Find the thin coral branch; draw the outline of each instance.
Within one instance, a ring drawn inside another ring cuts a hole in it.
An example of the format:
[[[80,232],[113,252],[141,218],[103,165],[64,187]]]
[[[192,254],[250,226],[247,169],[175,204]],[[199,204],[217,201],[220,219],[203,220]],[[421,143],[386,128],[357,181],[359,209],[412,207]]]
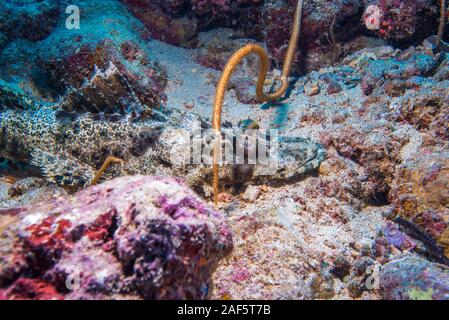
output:
[[[235,69],[244,57],[254,53],[258,55],[260,59],[260,66],[259,75],[256,88],[256,95],[259,100],[264,101],[273,101],[278,99],[284,95],[289,85],[288,80],[297,48],[298,39],[301,31],[301,25],[303,6],[304,0],[298,0],[295,12],[294,23],[288,49],[285,58],[281,77],[282,85],[276,92],[269,94],[264,94],[263,89],[269,66],[269,58],[267,53],[261,46],[254,44],[248,44],[233,54],[225,67],[221,78],[217,86],[216,94],[214,104],[212,125],[218,137],[221,128],[221,120],[222,106],[229,81]],[[214,203],[218,204],[218,184],[219,182],[218,173],[219,168],[218,163],[218,145],[216,142],[213,149],[213,175]]]
[[[9,175],[3,177],[2,178],[1,176],[0,181],[10,184],[14,184],[18,179],[16,177]]]
[[[0,237],[6,229],[14,222],[16,221],[16,218],[12,216],[6,215],[0,215]]]
[[[440,0],[440,21],[437,36],[436,45],[439,46],[443,36],[446,23],[446,0]]]
[[[93,179],[92,180],[91,185],[96,185],[103,174],[111,164],[116,163],[123,164],[124,163],[122,159],[117,158],[113,156],[108,156],[101,167],[96,173]]]

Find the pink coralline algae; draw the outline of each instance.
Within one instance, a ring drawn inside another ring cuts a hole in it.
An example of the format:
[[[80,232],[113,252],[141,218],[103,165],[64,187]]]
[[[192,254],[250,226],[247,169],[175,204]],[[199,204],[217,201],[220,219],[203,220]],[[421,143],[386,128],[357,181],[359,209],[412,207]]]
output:
[[[380,19],[382,14],[381,10],[378,6],[374,5],[371,5],[366,8],[363,18],[366,26],[368,30],[378,30],[380,27]]]
[[[420,230],[426,233],[442,247],[445,256],[449,259],[449,212],[447,207],[448,199],[447,179],[449,170],[449,159],[447,153],[441,152],[436,152],[429,148],[421,155],[415,159],[403,165],[399,170],[393,183],[393,187],[390,193],[390,197],[394,205],[397,216],[416,226]]]
[[[211,275],[220,260],[232,250],[232,237],[222,215],[208,207],[190,190],[171,178],[134,176],[117,179],[104,184],[86,189],[68,198],[56,198],[47,202],[24,208],[22,212],[12,209],[0,211],[3,216],[14,215],[14,220],[3,233],[18,236],[0,238],[0,298],[5,299],[100,299],[204,299],[210,296]]]

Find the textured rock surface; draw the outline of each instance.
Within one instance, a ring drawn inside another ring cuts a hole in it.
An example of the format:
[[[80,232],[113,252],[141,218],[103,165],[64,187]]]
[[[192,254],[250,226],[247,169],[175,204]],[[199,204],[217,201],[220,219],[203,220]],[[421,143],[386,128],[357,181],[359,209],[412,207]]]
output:
[[[273,1],[248,0],[213,1],[184,1],[184,6],[172,6],[162,2],[151,2],[136,0],[124,0],[132,12],[143,21],[153,35],[171,44],[186,46],[186,39],[194,40],[197,33],[217,26],[233,28],[242,31],[245,36],[265,42],[273,59],[277,65],[281,65],[290,36],[291,27],[296,1],[291,0]],[[306,65],[308,70],[316,69],[326,64],[334,62],[342,52],[336,36],[343,34],[348,38],[356,29],[361,30],[361,22],[355,17],[360,17],[363,6],[363,2],[350,0],[334,1],[330,6],[328,1],[313,0],[305,2],[304,7],[303,31],[300,42],[306,57]],[[152,14],[144,14],[147,12],[157,12],[157,19],[152,18]],[[295,70],[301,70],[299,63]],[[300,56],[298,52],[297,62]],[[189,41],[188,46],[193,44]]]
[[[426,234],[432,239],[436,240],[443,248],[445,256],[449,259],[449,212],[448,208],[449,190],[449,156],[448,152],[436,152],[429,149],[426,156],[423,155],[414,159],[403,165],[398,171],[391,195],[392,200],[395,205],[395,211],[399,217],[410,223]]]
[[[434,2],[429,0],[411,0],[399,1],[376,0],[367,1],[368,5],[365,12],[364,19],[366,25],[373,24],[376,19],[378,27],[372,29],[381,37],[397,40],[409,39],[417,33],[426,29],[426,24],[432,23],[432,18],[434,6],[433,8]],[[378,16],[372,14],[374,8],[380,12]]]
[[[163,69],[152,56],[145,46],[144,26],[117,1],[94,1],[76,0],[70,4],[79,6],[82,13],[81,29],[66,29],[67,14],[58,10],[55,19],[55,26],[43,37],[36,42],[25,41],[19,37],[11,40],[0,53],[1,78],[9,85],[3,86],[0,81],[0,91],[12,91],[9,105],[23,108],[31,105],[52,104],[59,104],[62,110],[80,113],[89,111],[94,113],[127,115],[132,118],[148,116],[153,108],[159,108],[164,99],[164,91],[166,80]],[[17,7],[39,11],[32,6],[45,6],[60,1],[36,1],[35,5],[21,4]],[[38,22],[44,26],[45,21],[51,22],[53,16],[43,11],[44,22]],[[26,28],[34,35],[36,29],[31,25]],[[16,30],[12,26],[5,26],[10,30]],[[22,16],[23,21],[30,21]]]
[[[57,0],[29,0],[25,1],[21,0],[12,0],[8,1],[2,1],[0,4],[0,49],[4,47],[9,41],[16,39],[25,39],[33,41],[41,40],[48,36],[56,26],[60,10],[60,2]]]
[[[0,211],[3,224],[0,242],[0,296],[7,299],[31,298],[36,299],[119,299],[123,298],[170,299],[178,298],[203,299],[211,294],[211,275],[220,259],[229,253],[232,247],[231,234],[221,214],[212,210],[187,188],[172,179],[142,176],[133,176],[119,179],[87,189],[68,198],[58,198],[34,206]]]
[[[405,300],[449,300],[449,267],[429,262],[412,255],[405,256],[401,256],[390,262],[382,267],[380,275],[380,288],[384,299]]]
[[[429,0],[392,1],[382,0],[363,1],[351,0],[326,1],[320,0],[304,1],[304,13],[300,45],[302,54],[297,54],[295,71],[305,70],[310,71],[335,63],[343,56],[353,51],[347,44],[360,36],[371,32],[383,38],[398,41],[410,40],[414,36],[423,39],[431,34],[436,28],[438,6]],[[175,45],[190,47],[197,45],[197,33],[215,27],[229,27],[241,32],[240,37],[248,37],[265,43],[273,60],[278,67],[282,64],[289,39],[294,11],[297,1],[293,0],[238,0],[218,1],[212,0],[164,1],[123,0],[134,14],[143,21],[153,37]],[[372,12],[378,12],[377,16]]]
[[[273,112],[266,116],[254,117],[261,127],[278,125],[282,132],[308,137],[316,137],[326,149],[326,159],[320,166],[318,176],[262,193],[253,205],[235,201],[222,205],[230,212],[235,236],[235,252],[218,268],[216,297],[250,298],[256,297],[300,299],[325,298],[379,299],[381,293],[375,286],[379,268],[402,253],[412,252],[429,261],[448,264],[443,249],[448,247],[443,235],[447,230],[446,198],[448,181],[446,172],[447,142],[444,120],[448,113],[448,81],[433,76],[425,71],[435,56],[422,45],[401,51],[383,46],[361,50],[343,60],[343,65],[320,70],[298,80],[291,95],[281,104],[266,112]],[[400,72],[388,68],[381,72],[382,78],[367,96],[364,92],[363,76],[365,69],[377,65],[380,69],[394,63]],[[388,90],[388,79],[394,77],[404,92],[398,95]],[[322,88],[316,95],[308,96],[304,87],[313,80]],[[328,89],[337,83],[342,91],[329,94]],[[437,286],[439,275],[434,277]],[[408,206],[407,198],[413,205]]]

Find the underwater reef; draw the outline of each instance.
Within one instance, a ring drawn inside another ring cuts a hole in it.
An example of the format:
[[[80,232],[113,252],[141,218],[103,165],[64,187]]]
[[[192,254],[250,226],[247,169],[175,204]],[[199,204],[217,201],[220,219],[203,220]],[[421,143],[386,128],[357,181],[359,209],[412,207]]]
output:
[[[250,140],[238,140],[233,135],[259,130],[274,130],[269,142],[277,141],[276,170],[267,172],[261,163],[228,163],[220,166],[218,204],[213,204],[213,162],[191,163],[195,146],[210,151],[212,136],[192,134],[212,129],[212,112],[216,86],[231,55],[245,45],[258,45],[267,50],[270,68],[263,90],[271,93],[279,87],[297,0],[27,0],[9,0],[0,2],[0,299],[422,299],[449,300],[449,26],[442,18],[448,14],[444,1],[420,0],[335,0],[304,0],[301,30],[286,94],[276,101],[262,103],[255,94],[260,60],[250,55],[239,64],[229,82],[221,115],[224,152],[228,146],[249,156],[261,148]],[[79,27],[68,27],[68,6],[80,8]]]
[[[367,36],[375,35],[384,39],[403,40],[417,36],[423,39],[436,30],[438,4],[433,0],[383,1],[338,0],[334,1],[311,0],[304,2],[303,27],[301,46],[302,52],[298,52],[296,70],[315,70],[333,63],[349,53],[370,44]],[[123,0],[132,13],[144,23],[153,37],[171,44],[187,47],[197,46],[197,33],[216,27],[224,27],[236,29],[244,37],[248,37],[262,42],[266,45],[275,64],[281,64],[287,47],[296,0],[237,0],[215,1],[161,1]],[[373,6],[378,8],[380,14],[374,23],[377,27],[365,27],[361,21],[369,25],[369,21],[377,17],[370,15]]]

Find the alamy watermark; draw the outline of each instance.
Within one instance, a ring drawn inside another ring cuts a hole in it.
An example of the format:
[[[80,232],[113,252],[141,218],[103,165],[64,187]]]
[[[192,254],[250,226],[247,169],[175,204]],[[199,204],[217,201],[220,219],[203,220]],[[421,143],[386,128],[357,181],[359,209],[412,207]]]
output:
[[[65,283],[67,289],[71,291],[75,291],[80,289],[81,285],[81,276],[79,272],[74,270],[69,270],[71,271],[67,276]]]
[[[66,7],[65,13],[70,16],[68,16],[66,20],[66,28],[69,30],[79,30],[80,28],[80,9],[78,6],[74,5],[70,5]]]
[[[369,266],[366,269],[366,275],[368,275],[368,276],[365,281],[365,285],[367,289],[372,290],[376,290],[380,289],[380,267],[377,263],[373,265]]]

